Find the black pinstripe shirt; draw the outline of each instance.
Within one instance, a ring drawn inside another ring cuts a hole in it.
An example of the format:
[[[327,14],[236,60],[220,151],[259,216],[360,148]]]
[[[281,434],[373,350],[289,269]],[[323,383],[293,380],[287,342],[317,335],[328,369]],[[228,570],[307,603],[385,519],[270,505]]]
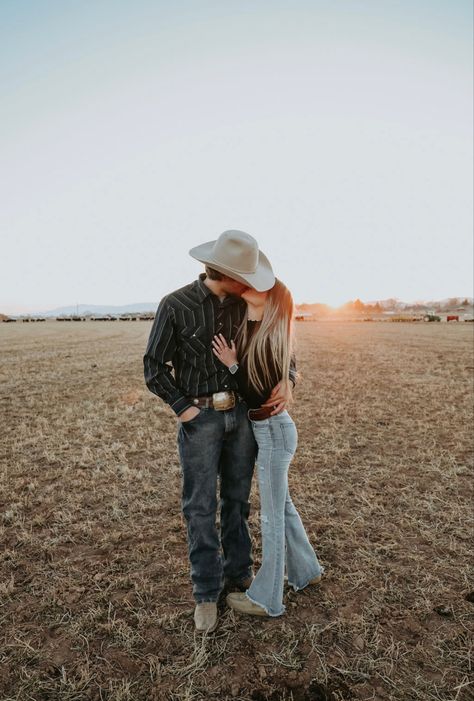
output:
[[[206,273],[201,273],[197,280],[163,297],[158,307],[143,358],[145,382],[149,390],[167,402],[177,415],[194,405],[190,398],[230,389],[238,390],[237,380],[214,355],[211,344],[214,333],[222,333],[228,343],[236,336],[237,330],[247,311],[246,301],[236,296],[226,296],[222,302],[204,283]],[[290,378],[295,382],[295,362],[290,369]]]

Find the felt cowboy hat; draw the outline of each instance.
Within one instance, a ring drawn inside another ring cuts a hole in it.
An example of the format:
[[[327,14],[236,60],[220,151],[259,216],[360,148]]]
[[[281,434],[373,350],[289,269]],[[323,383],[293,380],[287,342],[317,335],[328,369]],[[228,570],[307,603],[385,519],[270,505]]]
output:
[[[222,273],[259,291],[269,290],[275,283],[275,277],[269,260],[258,247],[258,242],[250,235],[240,230],[226,230],[215,240],[207,242],[190,249],[189,254],[194,258]]]

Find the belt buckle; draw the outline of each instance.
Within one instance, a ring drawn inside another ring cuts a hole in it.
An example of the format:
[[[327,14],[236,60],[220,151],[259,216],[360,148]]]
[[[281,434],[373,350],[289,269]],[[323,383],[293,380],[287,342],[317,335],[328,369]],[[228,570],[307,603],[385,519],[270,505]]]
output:
[[[217,392],[212,395],[213,404],[213,408],[219,411],[223,411],[235,407],[235,395],[231,392],[225,391]]]

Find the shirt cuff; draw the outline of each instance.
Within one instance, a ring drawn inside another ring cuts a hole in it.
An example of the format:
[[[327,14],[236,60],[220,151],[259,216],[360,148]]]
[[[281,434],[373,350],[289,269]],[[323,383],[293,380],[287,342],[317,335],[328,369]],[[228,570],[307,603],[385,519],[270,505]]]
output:
[[[169,405],[178,417],[182,413],[187,409],[193,406],[196,406],[189,398],[181,394],[179,397],[169,402]]]

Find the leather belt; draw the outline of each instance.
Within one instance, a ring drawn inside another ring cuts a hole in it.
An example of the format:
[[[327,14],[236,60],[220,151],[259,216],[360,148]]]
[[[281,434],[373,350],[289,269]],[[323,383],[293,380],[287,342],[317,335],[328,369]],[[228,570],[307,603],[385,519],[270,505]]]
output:
[[[247,413],[250,420],[256,421],[263,420],[270,417],[271,413],[274,409],[273,405],[268,407],[260,407],[256,409],[249,409]]]
[[[242,399],[241,395],[231,389],[230,391],[223,391],[214,393],[210,395],[196,397],[192,397],[191,399],[194,405],[198,407],[212,408],[219,411],[224,411],[234,407],[238,401]]]

